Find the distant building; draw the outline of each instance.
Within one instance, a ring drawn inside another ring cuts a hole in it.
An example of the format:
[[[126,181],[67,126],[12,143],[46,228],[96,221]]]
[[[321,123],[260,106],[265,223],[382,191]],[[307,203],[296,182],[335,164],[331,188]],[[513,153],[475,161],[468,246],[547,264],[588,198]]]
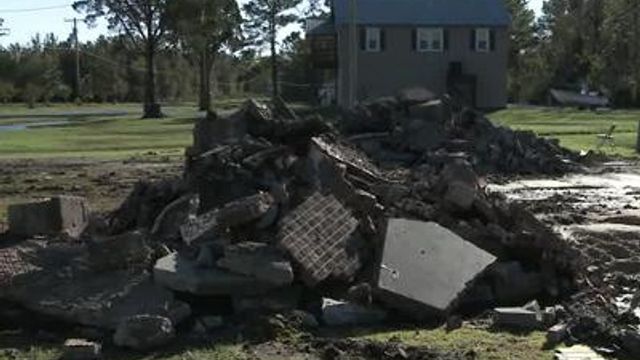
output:
[[[502,0],[335,0],[330,19],[322,21],[310,19],[307,24],[307,37],[311,48],[313,67],[324,86],[324,97],[327,93],[326,87],[334,87],[335,99],[340,106],[348,106],[358,101],[384,96],[393,95],[402,89],[412,87],[424,87],[439,95],[447,92],[455,94],[466,100],[468,104],[481,108],[501,108],[507,105],[507,70],[510,16]]]

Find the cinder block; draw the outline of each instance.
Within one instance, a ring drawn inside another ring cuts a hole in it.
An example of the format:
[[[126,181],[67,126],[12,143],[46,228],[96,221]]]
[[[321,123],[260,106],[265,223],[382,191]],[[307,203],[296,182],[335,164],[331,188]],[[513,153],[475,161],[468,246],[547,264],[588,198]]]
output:
[[[73,237],[79,236],[85,228],[88,222],[89,210],[87,202],[84,198],[68,196],[57,196],[43,201],[30,203],[11,205],[8,210],[9,230],[11,233],[22,236],[49,235],[55,235],[66,234]]]

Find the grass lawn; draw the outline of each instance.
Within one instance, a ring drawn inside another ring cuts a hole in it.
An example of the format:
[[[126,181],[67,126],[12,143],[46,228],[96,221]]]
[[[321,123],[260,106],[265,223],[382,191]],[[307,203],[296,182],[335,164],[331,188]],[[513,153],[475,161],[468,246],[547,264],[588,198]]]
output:
[[[168,106],[163,109],[167,117],[160,119],[140,119],[141,110],[139,105],[127,104],[123,105],[67,107],[63,105],[46,108],[29,109],[15,105],[0,106],[0,148],[0,158],[80,157],[115,158],[141,154],[151,151],[172,154],[181,154],[191,142],[192,131],[194,120],[200,115],[194,105]],[[33,128],[23,130],[3,129],[2,126],[9,126],[55,122],[67,122],[59,125]],[[63,115],[69,113],[90,113],[95,111],[120,112],[116,117],[108,114],[84,115]],[[48,119],[45,114],[55,116]]]
[[[530,130],[542,136],[560,139],[562,146],[578,151],[583,150],[596,150],[598,142],[595,135],[605,133],[613,125],[617,125],[614,134],[616,146],[612,148],[607,146],[601,148],[602,151],[610,155],[617,155],[627,157],[638,157],[635,152],[638,124],[640,120],[640,110],[616,110],[608,112],[598,113],[588,110],[567,109],[559,108],[525,107],[515,107],[489,114],[494,123],[520,130]]]

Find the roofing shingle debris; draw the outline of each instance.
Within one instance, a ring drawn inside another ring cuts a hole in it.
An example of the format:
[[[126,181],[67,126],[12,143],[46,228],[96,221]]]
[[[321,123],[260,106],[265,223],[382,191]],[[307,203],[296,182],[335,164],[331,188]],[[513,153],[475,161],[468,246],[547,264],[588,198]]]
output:
[[[503,197],[486,193],[476,171],[495,173],[565,172],[577,169],[573,154],[554,143],[528,134],[495,127],[485,118],[446,99],[419,104],[394,99],[384,99],[347,113],[339,124],[330,124],[316,116],[300,117],[279,101],[270,107],[252,100],[226,119],[213,115],[199,120],[194,130],[194,146],[188,149],[184,177],[159,183],[141,183],[117,210],[101,224],[90,224],[79,240],[61,245],[50,238],[41,239],[36,252],[30,239],[0,251],[0,298],[21,304],[36,313],[54,316],[66,321],[112,329],[143,314],[175,326],[187,318],[201,315],[196,299],[200,296],[231,302],[233,308],[221,307],[220,314],[231,320],[247,314],[305,310],[322,321],[322,297],[333,298],[395,314],[386,320],[444,319],[456,313],[477,314],[496,305],[510,305],[535,298],[560,299],[575,290],[577,253],[519,205],[507,202]],[[128,267],[113,262],[120,255],[124,264],[135,258],[128,251],[113,251],[101,267],[90,267],[89,244],[98,237],[101,253],[107,254],[109,245],[120,248],[124,233],[144,234],[153,231],[144,241],[154,255]],[[407,140],[417,141],[403,126],[410,122],[422,130],[437,129],[442,136],[420,146],[408,147]],[[174,298],[174,293],[191,293],[192,308]],[[530,285],[521,294],[508,289],[523,288],[522,281]],[[357,323],[354,313],[349,313],[349,323]],[[54,266],[42,259],[55,257]],[[213,128],[224,130],[213,135]]]

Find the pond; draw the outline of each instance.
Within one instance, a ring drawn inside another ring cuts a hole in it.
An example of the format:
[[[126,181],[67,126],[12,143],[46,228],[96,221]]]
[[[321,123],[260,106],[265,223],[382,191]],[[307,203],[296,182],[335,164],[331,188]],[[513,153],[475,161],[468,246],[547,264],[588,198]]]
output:
[[[0,132],[19,131],[23,131],[37,128],[53,126],[69,124],[71,120],[53,120],[51,121],[47,121],[29,122],[19,123],[7,125],[0,125]]]

